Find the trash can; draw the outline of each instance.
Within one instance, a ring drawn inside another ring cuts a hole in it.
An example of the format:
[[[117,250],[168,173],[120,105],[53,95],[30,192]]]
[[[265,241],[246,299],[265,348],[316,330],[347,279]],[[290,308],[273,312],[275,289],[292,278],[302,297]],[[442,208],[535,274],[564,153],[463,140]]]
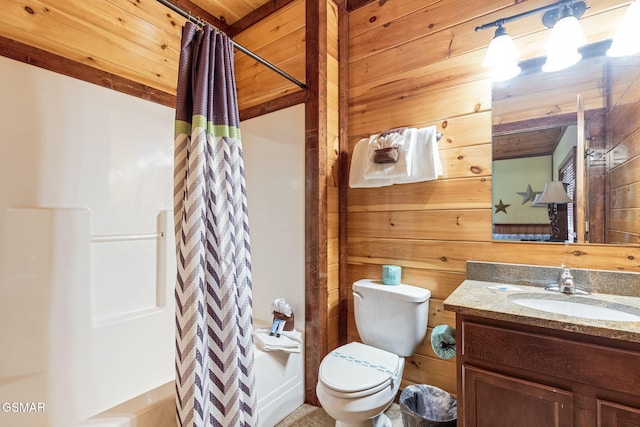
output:
[[[452,395],[437,387],[426,385],[412,385],[405,388],[402,392],[399,399],[403,423],[404,427],[454,427],[457,423],[457,401]]]

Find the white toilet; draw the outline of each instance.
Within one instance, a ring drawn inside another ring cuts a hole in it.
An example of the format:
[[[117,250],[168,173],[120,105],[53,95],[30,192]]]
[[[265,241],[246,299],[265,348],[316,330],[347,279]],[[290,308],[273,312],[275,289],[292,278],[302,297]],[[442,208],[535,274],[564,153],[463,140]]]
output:
[[[391,426],[391,422],[383,413],[396,397],[402,377],[405,357],[411,356],[424,337],[427,329],[429,290],[409,285],[387,286],[378,281],[364,279],[353,283],[355,319],[358,332],[363,343],[353,342],[342,346],[329,353],[321,362],[316,392],[320,404],[329,415],[336,420],[336,427]]]

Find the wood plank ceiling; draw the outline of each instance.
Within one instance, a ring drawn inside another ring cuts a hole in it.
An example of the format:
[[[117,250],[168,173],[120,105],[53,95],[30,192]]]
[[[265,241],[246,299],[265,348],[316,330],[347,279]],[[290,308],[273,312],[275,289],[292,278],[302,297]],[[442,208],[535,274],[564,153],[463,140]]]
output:
[[[270,2],[272,0],[191,0],[190,2],[187,1],[183,2],[188,9],[187,3],[191,3],[204,10],[222,22],[228,25],[232,25],[257,10],[265,4]]]
[[[185,19],[155,0],[103,0],[92,2],[81,0],[26,0],[3,0],[3,12],[0,16],[0,54],[18,60],[169,105],[173,105],[177,78],[177,60],[179,55],[181,31]],[[234,38],[257,22],[290,4],[293,0],[169,0],[175,5],[212,24]],[[290,67],[285,67],[288,73],[292,73]],[[256,49],[249,44],[248,49]]]

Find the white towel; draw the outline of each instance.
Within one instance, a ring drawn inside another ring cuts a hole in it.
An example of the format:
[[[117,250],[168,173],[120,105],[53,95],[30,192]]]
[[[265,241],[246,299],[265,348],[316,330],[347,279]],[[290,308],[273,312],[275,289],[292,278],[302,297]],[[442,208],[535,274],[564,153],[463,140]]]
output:
[[[369,161],[369,138],[363,138],[355,145],[351,161],[349,180],[349,186],[352,188],[365,188],[389,186],[393,184],[393,180],[389,179],[375,179],[369,180],[365,178],[365,170],[366,166]]]
[[[412,183],[437,179],[443,172],[437,141],[437,130],[435,126],[418,129],[406,129],[403,133],[404,140],[409,142],[409,146],[411,163],[409,176],[392,178],[369,179],[365,178],[365,169],[369,161],[369,138],[363,138],[355,145],[351,162],[349,184],[350,188],[367,188],[389,186],[395,184],[401,184]]]
[[[398,132],[393,132],[387,135],[382,136],[377,134],[370,137],[368,145],[369,153],[369,158],[366,164],[364,174],[365,178],[369,180],[374,179],[385,179],[404,178],[410,176],[411,172],[411,155],[412,151],[410,146],[412,142],[410,138],[405,138],[404,134],[410,135],[405,129],[404,133]],[[375,150],[394,146],[398,146],[398,160],[393,163],[375,163],[374,158],[377,151]]]
[[[442,168],[437,141],[437,130],[435,126],[432,126],[419,129],[408,129],[405,133],[405,138],[412,138],[411,148],[413,149],[412,155],[411,174],[406,178],[402,178],[394,180],[395,184],[412,183],[437,179],[442,173]]]
[[[269,335],[270,331],[269,329],[256,329],[254,332],[254,340],[259,349],[266,351],[281,351],[289,353],[301,353],[302,337],[301,333],[295,330],[291,331],[283,331],[280,333],[280,337]]]

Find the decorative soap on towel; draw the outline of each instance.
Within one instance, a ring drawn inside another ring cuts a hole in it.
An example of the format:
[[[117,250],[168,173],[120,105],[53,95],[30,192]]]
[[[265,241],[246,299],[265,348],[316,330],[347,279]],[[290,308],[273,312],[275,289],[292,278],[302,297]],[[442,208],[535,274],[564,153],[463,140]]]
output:
[[[395,265],[382,265],[382,280],[383,284],[395,286],[401,284],[401,270],[402,270],[401,266]]]
[[[434,327],[431,334],[431,342],[432,348],[438,357],[442,359],[450,359],[456,356],[456,330],[448,325],[439,325]]]
[[[399,156],[399,146],[390,146],[392,147],[381,148],[375,150],[374,159],[374,163],[397,163]]]

